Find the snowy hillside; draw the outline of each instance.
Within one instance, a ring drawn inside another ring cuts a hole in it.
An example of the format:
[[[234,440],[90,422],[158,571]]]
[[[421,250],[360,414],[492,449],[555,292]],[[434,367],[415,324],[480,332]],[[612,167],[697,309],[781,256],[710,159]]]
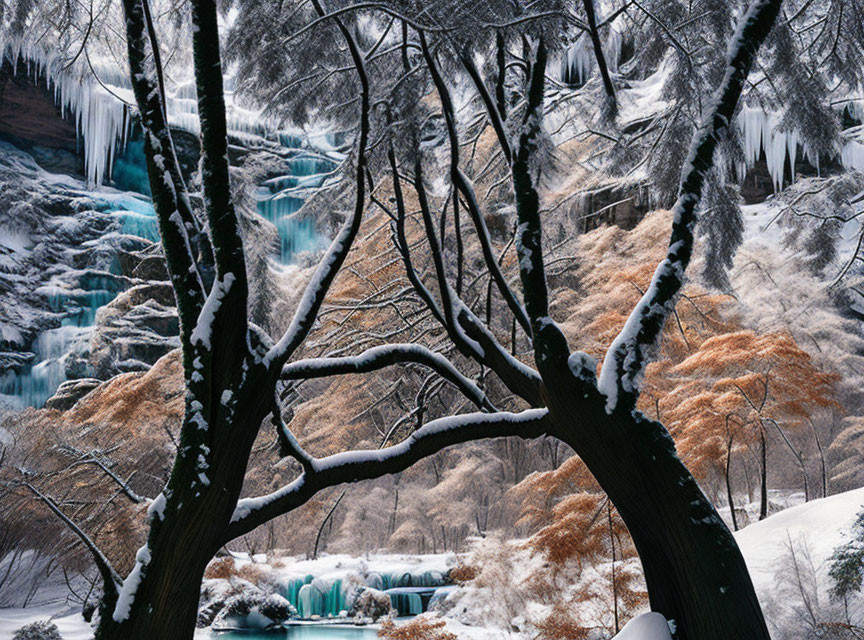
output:
[[[828,593],[832,583],[828,575],[828,564],[834,550],[849,539],[851,526],[864,507],[864,489],[858,489],[793,507],[747,527],[736,534],[762,605],[777,640],[792,639],[806,626],[811,611],[820,620],[829,616],[834,605],[829,600]],[[859,594],[858,599],[850,603],[849,607],[856,619],[864,607],[864,594]]]

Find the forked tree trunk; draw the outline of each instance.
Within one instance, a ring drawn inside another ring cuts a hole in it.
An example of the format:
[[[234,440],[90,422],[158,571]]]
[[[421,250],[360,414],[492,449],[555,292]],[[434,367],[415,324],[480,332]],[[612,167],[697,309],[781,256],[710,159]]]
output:
[[[261,424],[269,412],[271,404],[266,393],[259,392],[268,381],[250,369],[247,385],[237,389],[238,402],[232,419],[217,410],[209,418],[209,431],[228,441],[217,449],[223,453],[221,457],[214,457],[206,470],[185,464],[182,454],[178,458],[164,494],[163,519],[152,508],[151,527],[147,544],[150,559],[141,570],[142,576],[127,613],[123,615],[122,605],[116,610],[120,621],[103,613],[96,634],[96,640],[188,640],[194,636],[201,586],[206,565],[226,542],[226,532],[242,489],[247,463],[257,430],[250,426]]]

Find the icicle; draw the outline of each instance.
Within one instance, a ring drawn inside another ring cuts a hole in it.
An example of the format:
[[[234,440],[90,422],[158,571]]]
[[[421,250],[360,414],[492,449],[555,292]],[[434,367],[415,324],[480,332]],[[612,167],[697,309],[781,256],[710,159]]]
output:
[[[771,176],[775,192],[783,188],[787,153],[790,160],[790,174],[794,183],[797,157],[797,149],[800,139],[799,131],[793,130],[788,131],[779,129],[780,119],[776,114],[749,107],[742,107],[738,117],[738,123],[744,143],[745,170],[757,163],[764,150],[768,171]],[[805,147],[805,156],[810,160],[810,155]]]
[[[590,74],[592,68],[593,54],[589,38],[583,35],[578,38],[574,44],[567,49],[561,62],[561,78],[564,83],[581,85],[586,82]]]

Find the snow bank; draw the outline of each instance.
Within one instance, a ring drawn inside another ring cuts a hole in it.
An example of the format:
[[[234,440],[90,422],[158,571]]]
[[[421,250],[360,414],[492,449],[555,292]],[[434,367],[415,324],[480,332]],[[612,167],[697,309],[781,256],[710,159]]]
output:
[[[0,638],[12,638],[16,630],[25,625],[37,621],[50,619],[57,627],[64,640],[89,640],[93,638],[93,631],[81,616],[79,608],[70,608],[58,613],[56,606],[45,606],[14,609],[0,609]]]
[[[614,640],[672,640],[669,624],[663,616],[659,613],[649,612],[636,617],[629,622],[625,626],[619,633],[614,636]]]
[[[776,575],[789,541],[806,539],[811,560],[816,568],[819,579],[819,591],[826,595],[829,585],[827,574],[827,563],[835,548],[848,540],[849,531],[857,513],[864,507],[864,488],[805,503],[781,512],[745,528],[735,534],[761,601],[765,604],[770,601],[776,590]]]

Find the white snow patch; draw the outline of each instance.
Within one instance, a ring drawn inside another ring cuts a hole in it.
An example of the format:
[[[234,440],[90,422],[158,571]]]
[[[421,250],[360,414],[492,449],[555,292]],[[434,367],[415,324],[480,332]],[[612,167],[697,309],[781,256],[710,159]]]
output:
[[[672,636],[670,632],[670,625],[666,618],[660,614],[655,612],[649,612],[638,616],[630,620],[620,632],[614,636],[614,640],[672,640]]]

